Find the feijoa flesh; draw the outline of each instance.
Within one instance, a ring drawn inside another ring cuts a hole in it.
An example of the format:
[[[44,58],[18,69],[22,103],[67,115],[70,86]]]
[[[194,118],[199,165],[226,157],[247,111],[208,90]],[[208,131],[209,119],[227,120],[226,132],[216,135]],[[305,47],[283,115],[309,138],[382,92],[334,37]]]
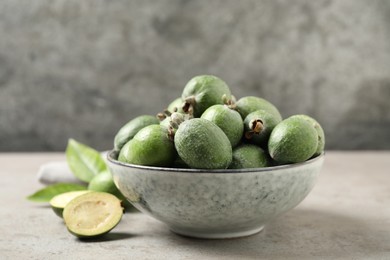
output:
[[[209,75],[201,75],[193,78],[187,83],[182,93],[182,98],[184,102],[183,109],[185,113],[191,114],[195,117],[200,117],[205,110],[211,106],[217,104],[224,104],[224,99],[231,99],[231,93],[229,88],[227,84],[221,79],[215,76]]]
[[[70,201],[77,197],[86,193],[91,192],[88,190],[82,190],[80,191],[73,191],[62,193],[53,197],[50,201],[49,203],[51,206],[56,215],[62,218],[64,208]]]
[[[138,133],[138,131],[145,127],[149,125],[158,124],[160,123],[158,119],[154,116],[148,115],[143,115],[135,118],[131,120],[120,128],[120,129],[117,133],[114,139],[114,149],[118,151],[130,140]]]
[[[289,117],[278,124],[271,133],[268,143],[268,150],[271,157],[276,161],[280,163],[297,163],[305,161],[313,156],[317,150],[318,142],[318,135],[316,130],[311,123],[304,119],[299,117]]]
[[[175,147],[169,133],[168,128],[160,125],[149,125],[140,130],[134,137],[134,138],[123,146],[119,154],[118,160],[127,163],[149,166],[154,166],[167,167],[171,165],[175,159],[176,155]]]
[[[63,217],[68,230],[72,234],[78,237],[83,238],[94,237],[102,235],[113,229],[121,220],[123,213],[123,209],[121,205],[121,201],[115,196],[111,194],[102,192],[90,192],[79,196],[70,201],[65,207],[63,213]]]
[[[222,105],[218,104],[219,105],[214,105],[210,107],[202,114],[201,118],[206,119],[216,124],[225,133],[228,138],[230,142],[232,147],[235,147],[240,141],[243,135],[244,127],[243,120],[238,112],[230,108],[226,105]]]
[[[202,118],[195,118],[182,122],[179,126],[174,136],[174,142],[177,152],[182,160],[189,166],[192,168],[209,169],[225,169],[230,165],[232,158],[232,148],[229,139],[221,129],[217,125],[212,122]]]

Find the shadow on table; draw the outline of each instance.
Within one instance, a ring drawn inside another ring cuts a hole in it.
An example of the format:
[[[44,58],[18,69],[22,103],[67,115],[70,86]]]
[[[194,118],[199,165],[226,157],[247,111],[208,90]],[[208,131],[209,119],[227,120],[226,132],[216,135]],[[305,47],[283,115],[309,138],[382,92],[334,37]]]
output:
[[[172,239],[180,246],[187,247],[188,249],[201,250],[209,255],[251,258],[255,258],[271,256],[287,257],[300,256],[306,256],[310,257],[317,256],[347,257],[371,254],[382,254],[386,252],[390,253],[390,234],[387,234],[385,230],[381,230],[381,227],[365,221],[357,217],[346,216],[320,211],[300,209],[295,209],[268,224],[263,231],[255,235],[242,238],[222,240],[207,240],[187,238],[177,235]]]
[[[121,240],[130,239],[136,236],[135,234],[124,232],[113,232],[113,231],[111,232],[95,238],[79,238],[77,239],[83,242],[90,243],[103,242]]]

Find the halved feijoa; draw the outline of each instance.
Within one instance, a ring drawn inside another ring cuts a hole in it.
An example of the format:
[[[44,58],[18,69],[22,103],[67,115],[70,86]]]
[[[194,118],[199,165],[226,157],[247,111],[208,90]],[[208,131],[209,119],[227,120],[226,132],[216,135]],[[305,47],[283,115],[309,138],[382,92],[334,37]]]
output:
[[[80,191],[73,191],[67,192],[54,196],[49,202],[55,214],[62,218],[62,214],[65,207],[70,201],[77,197],[86,193],[91,192],[92,191],[86,190],[82,190]]]
[[[93,237],[105,234],[114,228],[118,224],[122,217],[123,213],[123,209],[121,205],[121,201],[115,196],[111,194],[102,192],[90,192],[77,197],[69,202],[64,209],[63,216],[65,223],[70,233],[78,237],[84,238]]]

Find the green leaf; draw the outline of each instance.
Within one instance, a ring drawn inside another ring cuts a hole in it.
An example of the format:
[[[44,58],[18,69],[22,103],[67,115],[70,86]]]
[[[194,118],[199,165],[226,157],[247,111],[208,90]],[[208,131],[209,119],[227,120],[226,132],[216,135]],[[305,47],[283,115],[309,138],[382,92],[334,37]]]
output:
[[[107,167],[105,162],[101,156],[99,152],[88,146],[78,142],[73,139],[69,139],[68,144],[66,150],[66,156],[69,167],[75,176],[82,181],[89,182],[93,177],[101,172],[106,171]]]
[[[48,202],[55,196],[62,193],[72,191],[82,190],[86,190],[87,188],[86,186],[70,183],[58,183],[56,184],[51,185],[44,187],[46,188],[41,189],[34,193],[28,196],[27,199],[32,201],[39,202]]]

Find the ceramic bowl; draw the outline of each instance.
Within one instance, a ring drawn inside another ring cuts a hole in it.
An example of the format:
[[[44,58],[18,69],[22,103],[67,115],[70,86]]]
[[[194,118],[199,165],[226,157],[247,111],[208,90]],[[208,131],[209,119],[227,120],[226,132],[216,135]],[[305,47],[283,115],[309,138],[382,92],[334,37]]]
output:
[[[324,160],[324,154],[302,163],[263,168],[231,170],[180,169],[174,168],[151,167],[128,164],[117,161],[115,152],[109,152],[108,157],[108,165],[116,185],[125,197],[139,210],[166,224],[174,232],[186,236],[202,238],[231,238],[251,235],[261,231],[266,223],[274,219],[279,215],[297,206],[308,194],[313,189]]]

